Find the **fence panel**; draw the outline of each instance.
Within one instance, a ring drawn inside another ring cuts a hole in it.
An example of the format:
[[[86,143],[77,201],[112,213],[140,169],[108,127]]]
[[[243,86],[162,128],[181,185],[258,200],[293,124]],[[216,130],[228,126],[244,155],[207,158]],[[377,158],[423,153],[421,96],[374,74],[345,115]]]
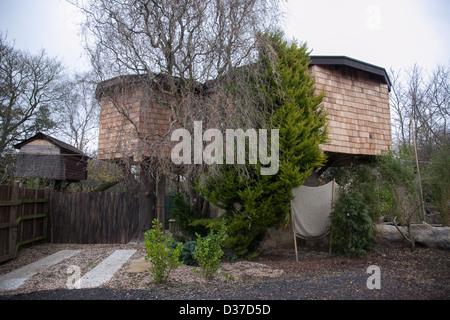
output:
[[[139,223],[139,198],[132,193],[90,193],[50,191],[18,188],[19,186],[0,185],[0,262],[12,259],[16,256],[19,247],[32,242],[46,240],[52,243],[73,243],[84,244],[107,243],[128,243],[136,233]]]
[[[137,197],[130,193],[94,193],[96,192],[85,193],[53,192],[51,198],[51,229],[49,241],[53,243],[76,243],[83,244],[106,243],[126,243],[131,240],[138,228],[138,218],[139,202]]]
[[[13,186],[5,185],[0,185],[0,262],[14,258],[20,246],[30,243],[38,241],[46,240],[47,236],[48,194],[43,190],[33,190],[20,188],[18,184]]]

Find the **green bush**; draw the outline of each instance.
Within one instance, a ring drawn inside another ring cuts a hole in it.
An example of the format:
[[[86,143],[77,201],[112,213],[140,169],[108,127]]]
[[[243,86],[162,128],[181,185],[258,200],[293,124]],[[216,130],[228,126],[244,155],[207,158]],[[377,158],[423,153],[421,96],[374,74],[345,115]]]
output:
[[[328,174],[335,179],[338,184],[359,192],[362,196],[370,217],[376,223],[383,221],[391,221],[397,216],[402,222],[419,203],[417,198],[418,192],[418,186],[415,177],[414,166],[411,165],[412,161],[408,158],[406,151],[396,153],[392,152],[381,155],[369,161],[368,160],[358,159],[357,163],[347,167],[336,167],[329,170]]]
[[[353,190],[341,190],[337,201],[335,205],[335,209],[331,214],[331,248],[333,253],[339,255],[353,255],[360,256],[365,255],[367,250],[371,249],[374,236],[375,227],[370,216],[363,196],[360,192]]]
[[[180,242],[175,248],[171,248],[173,241],[171,236],[167,238],[165,237],[162,225],[156,218],[153,222],[153,227],[144,234],[145,239],[144,244],[146,248],[146,254],[145,260],[151,262],[152,266],[150,269],[151,274],[154,278],[155,282],[158,283],[166,281],[171,272],[181,265],[179,258],[183,248],[183,246]]]
[[[197,241],[188,241],[183,244],[183,248],[179,258],[183,263],[183,264],[192,266],[195,265],[199,265],[194,257],[194,255],[197,245]]]
[[[202,235],[207,235],[206,228],[202,225],[192,225],[190,224],[200,218],[200,214],[193,209],[190,205],[184,198],[182,194],[177,194],[173,201],[173,208],[170,214],[174,217],[179,228],[184,237],[188,239],[194,239],[197,232]]]
[[[202,270],[202,275],[207,279],[212,279],[219,269],[220,265],[220,260],[223,254],[224,254],[223,247],[228,236],[227,236],[225,223],[221,220],[221,228],[216,232],[212,229],[207,236],[202,238],[201,236],[197,234],[197,246],[195,251],[194,256]]]
[[[441,217],[443,225],[450,225],[450,143],[444,144],[435,150],[431,159],[431,162],[425,171],[425,180],[426,180],[430,196],[430,202],[439,207]]]

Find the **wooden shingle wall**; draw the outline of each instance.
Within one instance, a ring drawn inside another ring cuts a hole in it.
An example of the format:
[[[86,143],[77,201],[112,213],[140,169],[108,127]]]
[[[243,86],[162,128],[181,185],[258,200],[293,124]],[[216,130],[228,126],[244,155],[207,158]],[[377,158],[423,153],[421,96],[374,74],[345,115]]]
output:
[[[353,67],[342,65],[323,65],[317,64],[310,66],[310,72],[314,76],[318,90],[324,89],[326,93],[323,104],[328,113],[328,125],[330,142],[322,145],[323,150],[328,152],[358,155],[378,155],[391,148],[391,129],[388,85],[379,76]],[[163,139],[159,135],[163,135],[168,132],[170,121],[169,109],[159,104],[154,92],[146,92],[145,86],[141,84],[121,88],[115,84],[111,86],[112,93],[102,95],[100,99],[101,103],[98,155],[99,159],[131,158],[138,160],[145,156],[153,156],[170,157],[170,145],[164,145]],[[126,116],[120,113],[118,107],[122,109]],[[141,136],[140,140],[137,136],[137,129]],[[166,136],[165,143],[171,140]],[[146,143],[141,140],[145,136]]]
[[[324,151],[340,153],[364,155],[378,155],[386,150],[390,150],[391,142],[391,128],[388,86],[380,79],[366,72],[346,66],[322,65],[314,65],[309,68],[315,79],[317,88],[325,90],[326,94],[323,103],[328,113],[328,125],[330,142],[322,145]]]
[[[148,89],[141,103],[141,109],[139,125],[140,131],[146,138],[142,146],[142,149],[145,156],[170,157],[170,147],[171,145],[169,132],[171,120],[170,115],[171,106],[169,104],[171,103],[169,98],[159,95],[157,98],[155,90]]]
[[[101,101],[100,122],[98,148],[98,159],[111,159],[134,156],[136,151],[139,150],[139,140],[136,134],[136,129],[133,124],[139,125],[141,102],[141,91],[137,88],[124,91],[122,94],[106,95],[102,96]],[[125,118],[124,114],[128,115]]]
[[[162,146],[163,142],[171,139],[166,138],[164,140],[161,136],[168,132],[170,121],[169,116],[165,108],[161,105],[157,103],[158,99],[154,97],[154,93],[145,92],[144,86],[136,86],[132,88],[126,88],[120,92],[112,95],[102,95],[101,100],[100,125],[99,131],[98,158],[104,160],[108,159],[131,158],[138,161],[143,157],[156,155],[160,156],[162,152],[169,155],[167,147],[162,151]]]

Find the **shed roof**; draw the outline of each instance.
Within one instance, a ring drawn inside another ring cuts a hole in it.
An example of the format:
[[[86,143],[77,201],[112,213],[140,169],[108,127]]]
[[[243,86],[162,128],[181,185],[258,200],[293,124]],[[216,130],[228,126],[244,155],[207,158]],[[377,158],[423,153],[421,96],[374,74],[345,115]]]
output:
[[[388,86],[389,92],[391,89],[391,83],[387,73],[385,69],[381,67],[365,62],[352,58],[345,56],[316,56],[312,55],[314,56],[310,56],[310,65],[343,65],[358,69],[372,74],[376,76],[381,78]]]
[[[53,137],[44,134],[40,132],[34,136],[19,143],[13,146],[17,149],[21,148],[25,145],[35,140],[40,139],[45,140],[51,143],[61,149],[64,153],[71,154],[77,154],[82,156],[89,157],[88,156],[78,149],[68,144]]]

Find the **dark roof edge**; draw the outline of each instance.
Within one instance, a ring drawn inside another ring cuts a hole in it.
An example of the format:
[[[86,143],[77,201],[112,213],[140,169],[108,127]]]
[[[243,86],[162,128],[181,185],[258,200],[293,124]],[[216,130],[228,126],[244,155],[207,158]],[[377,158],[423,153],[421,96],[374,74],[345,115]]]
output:
[[[76,154],[89,158],[91,158],[85,154],[81,151],[74,147],[68,144],[53,137],[44,134],[40,132],[34,136],[19,143],[13,146],[17,149],[19,149],[24,145],[28,143],[37,139],[42,139],[48,141],[53,144],[62,149],[63,149],[69,153]]]
[[[310,58],[310,65],[344,65],[358,69],[367,72],[374,74],[383,78],[385,82],[388,86],[389,91],[391,91],[391,83],[388,75],[385,69],[381,67],[371,64],[352,58],[345,56],[316,56],[312,55]]]
[[[106,89],[117,85],[130,84],[136,83],[140,81],[147,80],[148,80],[148,75],[146,74],[140,74],[132,75],[134,74],[131,74],[127,75],[121,75],[102,81],[97,84],[97,87],[95,91],[95,99],[100,100],[102,92],[102,91]]]
[[[310,65],[344,65],[358,69],[378,76],[384,79],[384,81],[388,86],[389,91],[391,91],[391,82],[384,68],[345,56],[334,56],[310,55]],[[161,84],[169,76],[162,74],[135,74],[137,75],[130,74],[128,75],[122,75],[114,77],[98,83],[95,93],[96,99],[100,101],[103,91],[118,85],[130,85],[142,82],[156,82]],[[214,80],[210,80],[202,84],[198,85],[203,88],[204,93],[209,93],[210,85]],[[173,78],[179,79],[177,76]]]
[[[152,73],[150,74],[134,74],[122,75],[114,77],[98,83],[95,93],[95,98],[100,101],[102,95],[105,91],[117,86],[140,84],[145,83],[153,85],[160,86],[168,85],[170,79],[183,85],[183,80],[177,76],[170,76],[166,74],[160,73]],[[203,90],[204,85],[196,81],[194,89],[197,89],[199,92]]]

